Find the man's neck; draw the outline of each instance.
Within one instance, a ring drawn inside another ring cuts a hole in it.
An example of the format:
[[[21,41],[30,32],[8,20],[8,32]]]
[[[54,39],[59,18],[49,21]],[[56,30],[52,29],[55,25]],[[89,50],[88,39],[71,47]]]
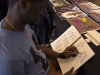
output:
[[[24,29],[26,24],[24,23],[23,22],[19,16],[16,15],[14,17],[13,14],[11,14],[8,12],[7,16],[5,17],[6,19],[4,19],[4,21],[3,20],[2,27],[3,29],[6,29],[6,30],[12,30],[12,31],[15,31],[18,32],[19,31],[20,32],[24,31]],[[18,30],[18,31],[15,30]],[[6,20],[6,19],[8,19]],[[15,27],[13,28],[13,27]],[[8,21],[7,20],[8,20]],[[13,26],[13,27],[12,26]],[[14,29],[15,28],[15,29]]]

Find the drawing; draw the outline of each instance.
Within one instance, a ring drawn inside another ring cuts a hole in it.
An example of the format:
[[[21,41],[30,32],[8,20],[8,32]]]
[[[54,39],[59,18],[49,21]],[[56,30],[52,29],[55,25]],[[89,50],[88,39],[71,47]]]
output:
[[[71,45],[76,39],[80,37],[80,34],[79,33],[74,26],[72,26],[59,37],[54,41],[51,43],[52,49],[57,52],[58,52],[58,50],[61,52],[63,52],[66,48],[67,47]],[[60,51],[60,49],[61,49],[61,50]]]
[[[58,44],[60,45],[56,45],[56,49],[62,48],[61,47],[62,44]]]
[[[79,61],[79,64],[82,64],[85,59],[86,59],[87,55],[86,51],[79,53],[75,64],[77,64]]]
[[[80,54],[80,64],[84,61],[87,55],[87,54],[84,50],[84,52]]]
[[[56,43],[56,46],[61,40],[60,38]]]
[[[94,55],[94,53],[91,49],[86,42],[82,36],[81,38],[81,36],[75,27],[76,26],[71,26],[71,27],[67,29],[64,33],[53,42],[51,44],[53,51],[61,53],[65,51],[65,50],[68,46],[72,46],[72,45],[76,47],[77,47],[78,51],[78,53],[75,57],[71,57],[66,59],[63,59],[57,58],[59,64],[62,72],[64,75],[68,70],[69,72],[70,68],[74,67],[74,71],[75,71],[87,61]],[[87,22],[87,18],[85,17],[83,18],[79,18],[79,21],[81,21],[83,25],[85,21],[86,22]],[[59,43],[58,40],[61,40]],[[81,26],[81,25],[82,24],[78,25]],[[67,67],[68,68],[65,67],[66,65]]]
[[[63,49],[58,49],[58,52],[61,53],[61,50]]]
[[[76,48],[79,50],[84,46],[84,42],[80,42],[77,46],[76,44]]]
[[[69,40],[66,38],[63,39],[64,45],[65,46],[69,44]]]

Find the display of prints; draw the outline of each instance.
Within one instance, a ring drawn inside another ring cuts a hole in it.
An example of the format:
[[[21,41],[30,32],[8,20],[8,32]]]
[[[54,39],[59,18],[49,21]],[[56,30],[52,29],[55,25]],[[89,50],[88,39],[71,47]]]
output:
[[[100,25],[98,24],[87,16],[83,17],[77,18],[68,19],[68,22],[72,25],[73,25],[77,28],[80,33],[82,33],[90,30],[94,30],[100,28]]]
[[[58,16],[63,20],[69,19],[69,18],[82,17],[86,16],[88,15],[80,10],[75,10],[73,11],[68,11],[63,13],[59,12],[57,12]]]

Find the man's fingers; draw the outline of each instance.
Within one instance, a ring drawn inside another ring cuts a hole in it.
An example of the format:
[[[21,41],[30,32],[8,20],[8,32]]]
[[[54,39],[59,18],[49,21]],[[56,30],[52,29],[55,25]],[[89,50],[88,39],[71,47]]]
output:
[[[74,71],[74,67],[72,67],[69,71],[64,74],[65,75],[76,75],[78,71],[72,72]]]
[[[76,55],[78,53],[76,52],[65,52],[65,55],[72,56],[72,55]]]
[[[73,66],[68,72],[69,72],[70,75],[73,71],[74,69],[74,68]]]
[[[64,74],[65,75],[72,75],[72,73],[74,69],[74,67],[72,67],[69,71]]]
[[[74,46],[70,46],[68,47],[67,47],[65,51],[70,51],[75,52],[73,51],[78,51],[76,47]]]
[[[76,71],[71,74],[74,75],[75,75],[79,72],[77,71]]]
[[[69,75],[76,75],[78,73],[78,71],[73,72],[74,71],[74,67],[72,67],[68,72]],[[72,72],[73,72],[73,73]]]

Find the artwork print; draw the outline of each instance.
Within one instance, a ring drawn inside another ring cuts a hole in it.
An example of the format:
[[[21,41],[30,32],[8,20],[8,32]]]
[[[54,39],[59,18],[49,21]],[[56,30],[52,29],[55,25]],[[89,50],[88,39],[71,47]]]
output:
[[[84,11],[92,10],[95,9],[99,9],[100,7],[94,4],[95,3],[88,2],[84,2],[86,3],[77,3],[78,8],[79,7]]]
[[[58,12],[65,12],[70,11],[74,11],[79,9],[76,5],[72,4],[67,4],[69,5],[63,6],[54,7],[54,9]]]
[[[87,11],[87,14],[91,16],[95,21],[100,22],[100,9],[96,10],[93,10]]]
[[[87,16],[87,14],[80,10],[73,10],[75,11],[71,11],[63,12],[64,13],[59,12],[57,13],[59,17],[63,20],[69,19],[69,18],[82,17]]]
[[[90,30],[94,30],[100,28],[100,25],[98,24],[87,16],[78,18],[69,19],[68,21],[70,24],[75,26],[80,33],[82,33]]]

